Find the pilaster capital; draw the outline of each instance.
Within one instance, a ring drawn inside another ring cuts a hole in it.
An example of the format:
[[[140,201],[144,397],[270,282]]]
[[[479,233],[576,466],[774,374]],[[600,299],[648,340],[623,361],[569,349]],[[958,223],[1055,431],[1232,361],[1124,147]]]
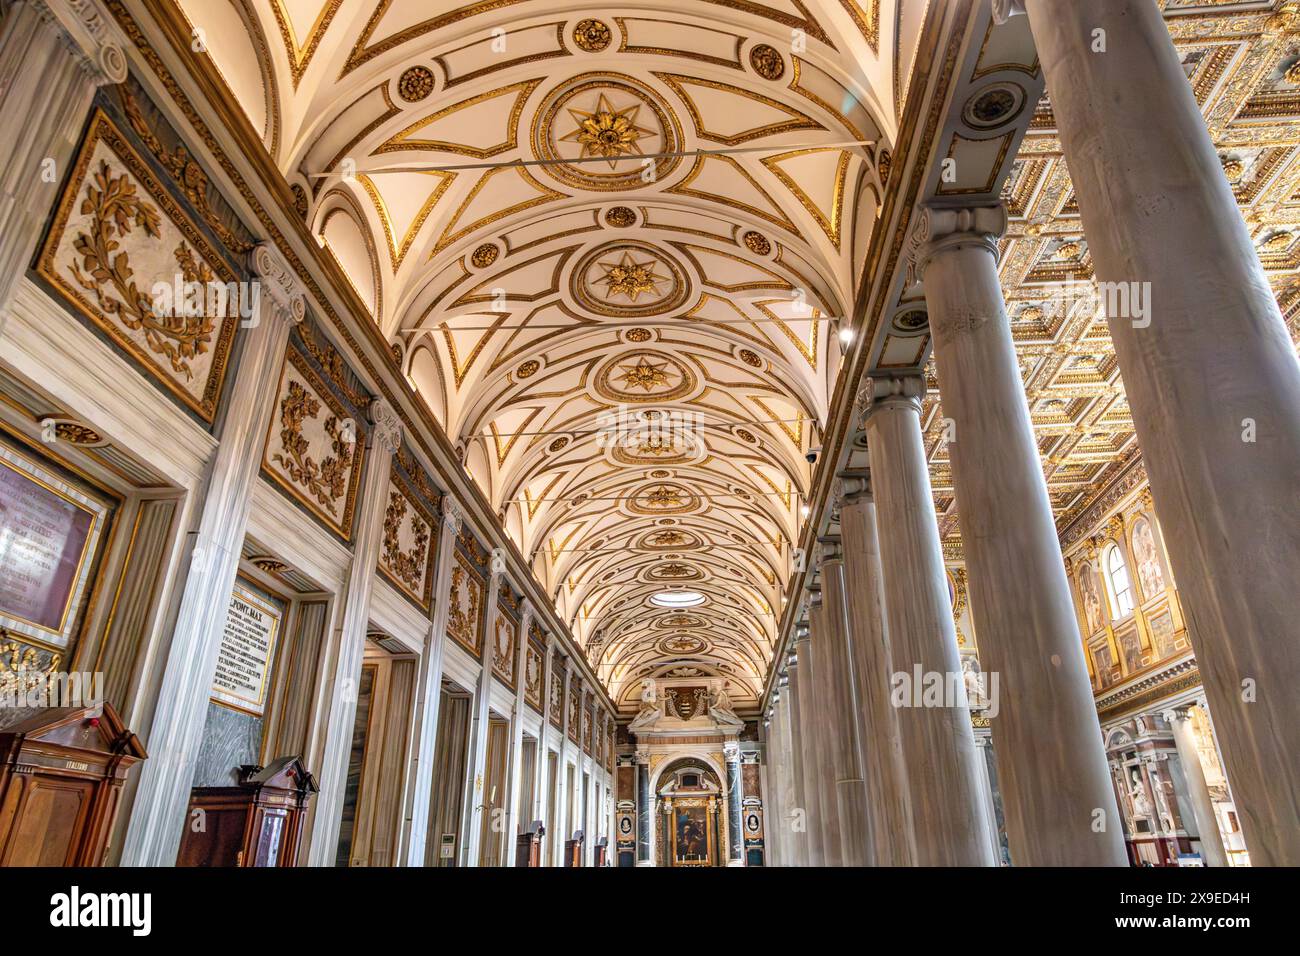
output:
[[[917,281],[922,280],[927,265],[938,253],[978,245],[997,259],[997,240],[1005,233],[1008,222],[1008,213],[1005,205],[1001,202],[991,205],[950,207],[924,206],[920,210],[910,242],[911,250],[909,268],[910,276]]]
[[[926,393],[924,378],[918,374],[893,377],[876,377],[866,378],[858,396],[858,405],[861,410],[863,427],[879,409],[889,407],[909,407],[919,415],[922,401]]]
[[[300,281],[278,249],[268,241],[255,246],[249,254],[249,267],[258,280],[259,295],[266,295],[271,314],[277,319],[294,324],[301,322],[305,316],[305,299]]]
[[[454,536],[459,534],[463,520],[463,515],[459,507],[449,494],[443,496],[441,509],[445,531]]]
[[[373,428],[373,436],[378,445],[390,454],[396,453],[402,442],[403,428],[400,418],[388,402],[380,398],[374,398],[368,407],[368,416]]]
[[[57,27],[74,53],[80,58],[83,70],[97,86],[122,83],[128,76],[128,63],[111,21],[96,0],[32,0],[33,9],[45,21]]]
[[[1026,9],[1025,0],[992,0],[992,18],[995,25],[1001,26],[1014,16],[1026,15]]]

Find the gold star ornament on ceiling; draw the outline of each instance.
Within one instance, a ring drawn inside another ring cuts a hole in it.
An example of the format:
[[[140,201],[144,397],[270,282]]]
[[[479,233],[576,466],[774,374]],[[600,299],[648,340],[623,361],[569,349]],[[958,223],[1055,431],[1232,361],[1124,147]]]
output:
[[[620,378],[626,388],[641,388],[648,392],[657,387],[667,387],[670,383],[667,362],[657,363],[651,363],[646,357],[641,356],[636,365],[620,365],[623,372]]]
[[[606,271],[594,284],[606,286],[606,300],[620,295],[635,303],[642,294],[659,295],[658,283],[668,281],[666,277],[654,271],[655,264],[653,260],[638,263],[634,261],[630,253],[625,251],[618,262],[598,262],[599,267]]]
[[[568,110],[576,125],[574,130],[561,137],[561,141],[575,142],[581,146],[580,158],[601,157],[608,160],[610,168],[614,169],[620,157],[639,154],[638,142],[641,138],[654,135],[653,131],[636,125],[636,118],[641,104],[634,104],[619,110],[614,109],[604,94],[600,94],[595,111],[590,112],[569,108]]]

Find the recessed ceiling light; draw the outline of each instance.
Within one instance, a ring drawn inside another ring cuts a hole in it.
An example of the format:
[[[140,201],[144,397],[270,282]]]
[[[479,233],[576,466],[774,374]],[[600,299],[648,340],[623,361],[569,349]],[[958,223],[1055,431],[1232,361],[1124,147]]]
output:
[[[697,606],[705,602],[704,595],[694,591],[666,591],[653,595],[650,599],[651,603],[660,607],[671,608],[685,608]]]

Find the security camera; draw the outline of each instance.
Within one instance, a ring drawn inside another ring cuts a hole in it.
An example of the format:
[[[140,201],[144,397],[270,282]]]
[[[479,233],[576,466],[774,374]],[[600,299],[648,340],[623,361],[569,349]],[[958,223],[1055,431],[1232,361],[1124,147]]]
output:
[[[822,450],[821,446],[815,446],[808,449],[808,450],[805,454],[805,458],[809,464],[815,464]]]

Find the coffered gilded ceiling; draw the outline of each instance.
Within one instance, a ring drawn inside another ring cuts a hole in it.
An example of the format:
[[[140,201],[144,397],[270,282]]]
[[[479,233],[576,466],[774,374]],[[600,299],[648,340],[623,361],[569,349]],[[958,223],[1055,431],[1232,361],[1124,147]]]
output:
[[[177,0],[285,178],[310,229],[347,277],[538,575],[616,700],[648,673],[683,667],[732,677],[735,702],[754,706],[769,660],[811,473],[805,452],[817,443],[840,364],[839,321],[850,308],[883,190],[880,167],[897,119],[888,67],[902,27],[893,0],[659,0],[626,6],[545,0],[431,4],[422,0]],[[655,595],[690,591],[704,600],[680,611],[650,603]]]
[[[1039,101],[1002,192],[1010,213],[1010,228],[1001,243],[1001,279],[1058,528],[1065,528],[1122,473],[1139,452],[1114,353],[1093,278],[1092,263],[1048,98]],[[1300,341],[1300,19],[1295,4],[1278,0],[1232,4],[1171,0],[1165,3],[1166,20],[1265,269],[1295,340]],[[952,559],[960,556],[959,530],[940,397],[941,384],[930,374],[930,398],[924,411],[933,485],[946,549]]]

